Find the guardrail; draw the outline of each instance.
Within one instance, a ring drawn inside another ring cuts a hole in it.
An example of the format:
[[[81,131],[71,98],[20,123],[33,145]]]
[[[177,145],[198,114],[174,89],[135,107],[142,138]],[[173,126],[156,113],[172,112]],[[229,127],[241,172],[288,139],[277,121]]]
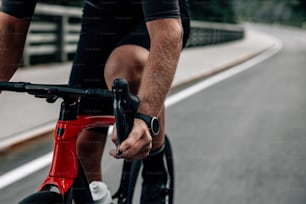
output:
[[[63,62],[70,60],[68,56],[73,56],[74,52],[75,52],[80,30],[80,23],[82,12],[81,8],[58,6],[54,6],[42,4],[38,4],[36,8],[32,23],[30,27],[29,33],[24,51],[23,60],[23,66],[28,66],[38,61],[40,62],[51,62],[49,61]],[[244,31],[242,27],[238,25],[221,24],[192,21],[191,24],[191,31],[189,40],[186,47],[202,46],[226,42],[241,39],[244,37]]]
[[[76,49],[77,42],[79,38],[80,28],[80,22],[82,13],[81,8],[68,7],[60,6],[54,6],[42,4],[38,4],[36,8],[34,17],[29,30],[29,34],[26,43],[23,56],[23,66],[27,66],[31,64],[34,57],[40,57],[40,61],[44,61],[44,59],[62,62],[67,61],[69,55],[74,53]]]
[[[191,21],[191,30],[189,39],[186,46],[188,47],[201,46],[223,43],[231,41],[238,40],[244,38],[244,30],[242,26],[230,24],[218,23],[212,23],[195,21]]]

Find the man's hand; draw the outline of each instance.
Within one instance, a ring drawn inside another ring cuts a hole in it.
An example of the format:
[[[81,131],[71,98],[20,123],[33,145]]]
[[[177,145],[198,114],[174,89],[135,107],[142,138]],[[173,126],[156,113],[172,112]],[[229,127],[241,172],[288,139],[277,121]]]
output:
[[[135,160],[143,159],[144,158],[148,156],[152,147],[152,138],[148,128],[144,121],[143,121],[139,119],[135,119],[134,121],[134,125],[127,139],[123,141],[119,148],[121,154],[117,156],[117,150],[118,149],[114,149],[110,151],[110,155],[118,159]],[[117,135],[116,128],[114,127],[112,136],[112,140],[116,146],[116,148],[117,148]]]

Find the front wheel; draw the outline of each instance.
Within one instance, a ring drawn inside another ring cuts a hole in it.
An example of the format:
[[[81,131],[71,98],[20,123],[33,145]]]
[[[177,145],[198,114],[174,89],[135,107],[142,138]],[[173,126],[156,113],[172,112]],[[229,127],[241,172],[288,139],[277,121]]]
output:
[[[37,192],[31,195],[19,202],[19,204],[62,204],[63,202],[63,197],[59,194],[55,192],[47,191],[39,191],[41,192]]]

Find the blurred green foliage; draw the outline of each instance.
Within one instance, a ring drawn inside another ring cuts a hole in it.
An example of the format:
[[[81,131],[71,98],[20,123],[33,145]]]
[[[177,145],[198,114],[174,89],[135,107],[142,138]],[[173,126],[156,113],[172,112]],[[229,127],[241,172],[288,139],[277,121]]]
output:
[[[201,20],[215,22],[236,23],[237,21],[235,13],[233,6],[233,1],[231,0],[189,0],[192,19],[197,20]]]
[[[220,22],[235,23],[236,21],[234,10],[232,6],[232,0],[189,0],[190,4],[192,18],[196,20],[203,20],[207,21]],[[62,5],[77,6],[82,6],[83,4],[83,0],[47,0],[43,3],[56,4]]]
[[[50,4],[60,5],[71,6],[75,6],[79,7],[83,5],[84,0],[46,0],[42,1],[39,2],[43,3]]]
[[[238,17],[242,21],[252,21],[270,23],[277,23],[298,26],[302,26],[306,21],[306,0],[234,0],[234,5],[235,11]]]
[[[252,21],[272,23],[280,23],[298,26],[302,26],[306,21],[306,0],[189,0],[191,12],[192,20],[200,20],[213,22],[236,23],[240,21]],[[56,4],[72,6],[82,6],[84,1],[85,0],[45,0],[44,3]]]

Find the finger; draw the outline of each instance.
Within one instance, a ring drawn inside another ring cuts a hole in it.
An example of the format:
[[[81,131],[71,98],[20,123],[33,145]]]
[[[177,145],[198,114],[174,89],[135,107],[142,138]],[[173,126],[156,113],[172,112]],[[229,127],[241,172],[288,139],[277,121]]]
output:
[[[152,147],[152,142],[150,141],[146,142],[143,140],[139,140],[135,145],[121,154],[120,157],[121,158],[123,158],[129,160],[141,159],[147,156],[148,156],[149,153]]]
[[[117,150],[116,149],[112,149],[109,153],[111,156],[117,159],[122,159],[122,155],[118,155],[117,152]]]
[[[136,154],[132,152],[134,151],[132,150],[128,150],[125,152],[119,155],[118,156],[117,151],[118,150],[114,149],[110,151],[110,155],[117,159],[124,159],[128,161],[135,160],[143,159],[144,158],[148,156],[152,147],[152,143],[151,143],[147,146],[142,148],[142,150],[138,150]]]
[[[126,155],[136,154],[139,152],[150,149],[152,146],[152,138],[145,135],[139,137],[137,136],[134,137],[132,136],[122,143],[120,147],[120,151]]]
[[[116,145],[117,145],[118,138],[117,135],[116,125],[114,125],[111,138],[113,143]]]
[[[139,140],[139,141],[135,143],[132,147],[118,155],[117,150],[118,149],[113,149],[110,151],[110,155],[117,159],[135,160],[144,158],[144,157],[148,156],[149,153],[152,147],[152,143],[150,142],[146,143],[145,144],[143,140]]]
[[[123,152],[124,152],[134,147],[135,149],[134,145],[143,137],[144,132],[142,127],[136,124],[135,124],[131,132],[126,140],[124,140],[120,146],[120,151]]]
[[[121,155],[117,154],[118,150],[119,149],[113,150],[109,153],[114,157],[118,159],[119,158],[125,158],[123,159],[131,160],[143,158],[147,156],[152,147],[152,138],[146,125],[142,120],[136,120],[135,119],[133,128],[131,132],[126,140],[122,142],[121,146],[119,148]]]
[[[149,157],[150,149],[152,148],[148,148],[142,151],[137,154],[130,157],[129,156],[128,154],[125,159],[130,160],[138,160],[146,158],[148,155]]]
[[[143,120],[137,119],[134,120],[134,125],[132,130],[128,137],[125,141],[123,141],[120,147],[120,151],[122,152],[126,151],[135,145],[139,140],[143,140],[144,143],[148,143],[152,141],[152,138],[146,125]]]

